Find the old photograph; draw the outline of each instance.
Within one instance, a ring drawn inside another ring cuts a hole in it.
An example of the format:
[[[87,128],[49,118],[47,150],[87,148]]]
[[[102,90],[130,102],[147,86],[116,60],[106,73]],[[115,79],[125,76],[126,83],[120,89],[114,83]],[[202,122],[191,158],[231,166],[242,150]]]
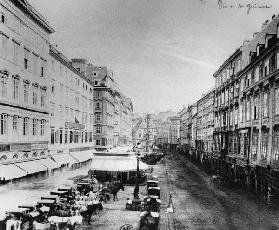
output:
[[[0,0],[0,230],[250,230],[279,230],[279,0]]]

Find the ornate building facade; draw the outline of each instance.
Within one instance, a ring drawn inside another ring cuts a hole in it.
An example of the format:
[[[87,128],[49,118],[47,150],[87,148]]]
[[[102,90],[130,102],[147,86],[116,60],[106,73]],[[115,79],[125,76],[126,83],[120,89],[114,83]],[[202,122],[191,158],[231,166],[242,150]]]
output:
[[[33,161],[29,165],[23,162],[47,158],[48,153],[49,131],[49,113],[48,98],[49,90],[48,86],[49,76],[48,71],[49,37],[54,31],[46,20],[26,1],[19,0],[9,1],[4,0],[0,2],[0,86],[0,164],[15,163],[24,171],[23,175],[32,173],[29,166],[35,162],[38,171],[43,170],[38,161]],[[11,171],[16,171],[15,165],[10,164]],[[18,178],[20,173],[13,176]]]

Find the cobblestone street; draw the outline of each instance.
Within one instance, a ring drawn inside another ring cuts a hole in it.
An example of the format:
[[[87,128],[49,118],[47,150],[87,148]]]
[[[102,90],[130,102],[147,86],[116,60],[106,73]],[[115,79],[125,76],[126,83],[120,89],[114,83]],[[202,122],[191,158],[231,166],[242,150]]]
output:
[[[189,229],[193,230],[202,229],[218,229],[222,230],[233,229],[251,229],[268,230],[279,229],[279,218],[278,220],[279,211],[274,209],[269,208],[252,195],[248,195],[243,191],[233,191],[226,188],[214,188],[210,182],[210,177],[200,169],[181,156],[167,157],[166,164],[155,167],[154,171],[159,173],[162,181],[163,170],[168,173],[169,191],[173,198],[174,210],[174,214],[162,214],[161,223],[161,229]],[[162,194],[162,200],[163,206],[167,203],[166,198],[169,194]],[[163,187],[166,185],[161,183],[160,186]],[[162,187],[162,192],[165,190]]]
[[[84,220],[84,225],[78,227],[75,229],[82,230],[87,230],[91,229],[98,230],[119,230],[122,225],[127,224],[131,224],[135,230],[137,229],[140,217],[140,211],[130,211],[125,209],[127,198],[132,198],[133,194],[134,186],[125,186],[125,190],[118,193],[118,201],[111,200],[103,204],[104,208],[103,211],[99,211],[94,215],[93,213],[91,220],[91,225],[88,225]],[[141,185],[140,190],[140,194],[142,195],[146,193],[146,187]]]

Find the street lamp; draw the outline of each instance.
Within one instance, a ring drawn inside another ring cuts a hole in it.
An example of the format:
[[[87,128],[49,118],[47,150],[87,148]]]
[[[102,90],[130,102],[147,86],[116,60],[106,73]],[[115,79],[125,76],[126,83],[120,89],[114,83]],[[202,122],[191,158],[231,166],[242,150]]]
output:
[[[134,199],[139,199],[139,182],[140,178],[139,165],[139,160],[140,154],[138,149],[136,149],[137,166],[137,173],[135,186],[134,193]],[[139,143],[137,143],[137,146],[141,144]]]

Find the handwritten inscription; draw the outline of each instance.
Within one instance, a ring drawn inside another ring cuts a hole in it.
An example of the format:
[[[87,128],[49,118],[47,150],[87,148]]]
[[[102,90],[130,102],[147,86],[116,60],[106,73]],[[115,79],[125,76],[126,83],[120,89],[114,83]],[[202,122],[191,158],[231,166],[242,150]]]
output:
[[[226,0],[217,0],[217,5],[218,9],[222,10],[223,9],[245,9],[248,15],[250,13],[252,9],[267,9],[272,8],[272,5],[270,4],[265,4],[257,3],[253,1],[247,3],[243,3],[235,1],[235,3],[228,3],[224,1]],[[207,0],[201,0],[199,1],[203,4],[207,4],[206,3]],[[233,2],[232,0],[231,2]]]

